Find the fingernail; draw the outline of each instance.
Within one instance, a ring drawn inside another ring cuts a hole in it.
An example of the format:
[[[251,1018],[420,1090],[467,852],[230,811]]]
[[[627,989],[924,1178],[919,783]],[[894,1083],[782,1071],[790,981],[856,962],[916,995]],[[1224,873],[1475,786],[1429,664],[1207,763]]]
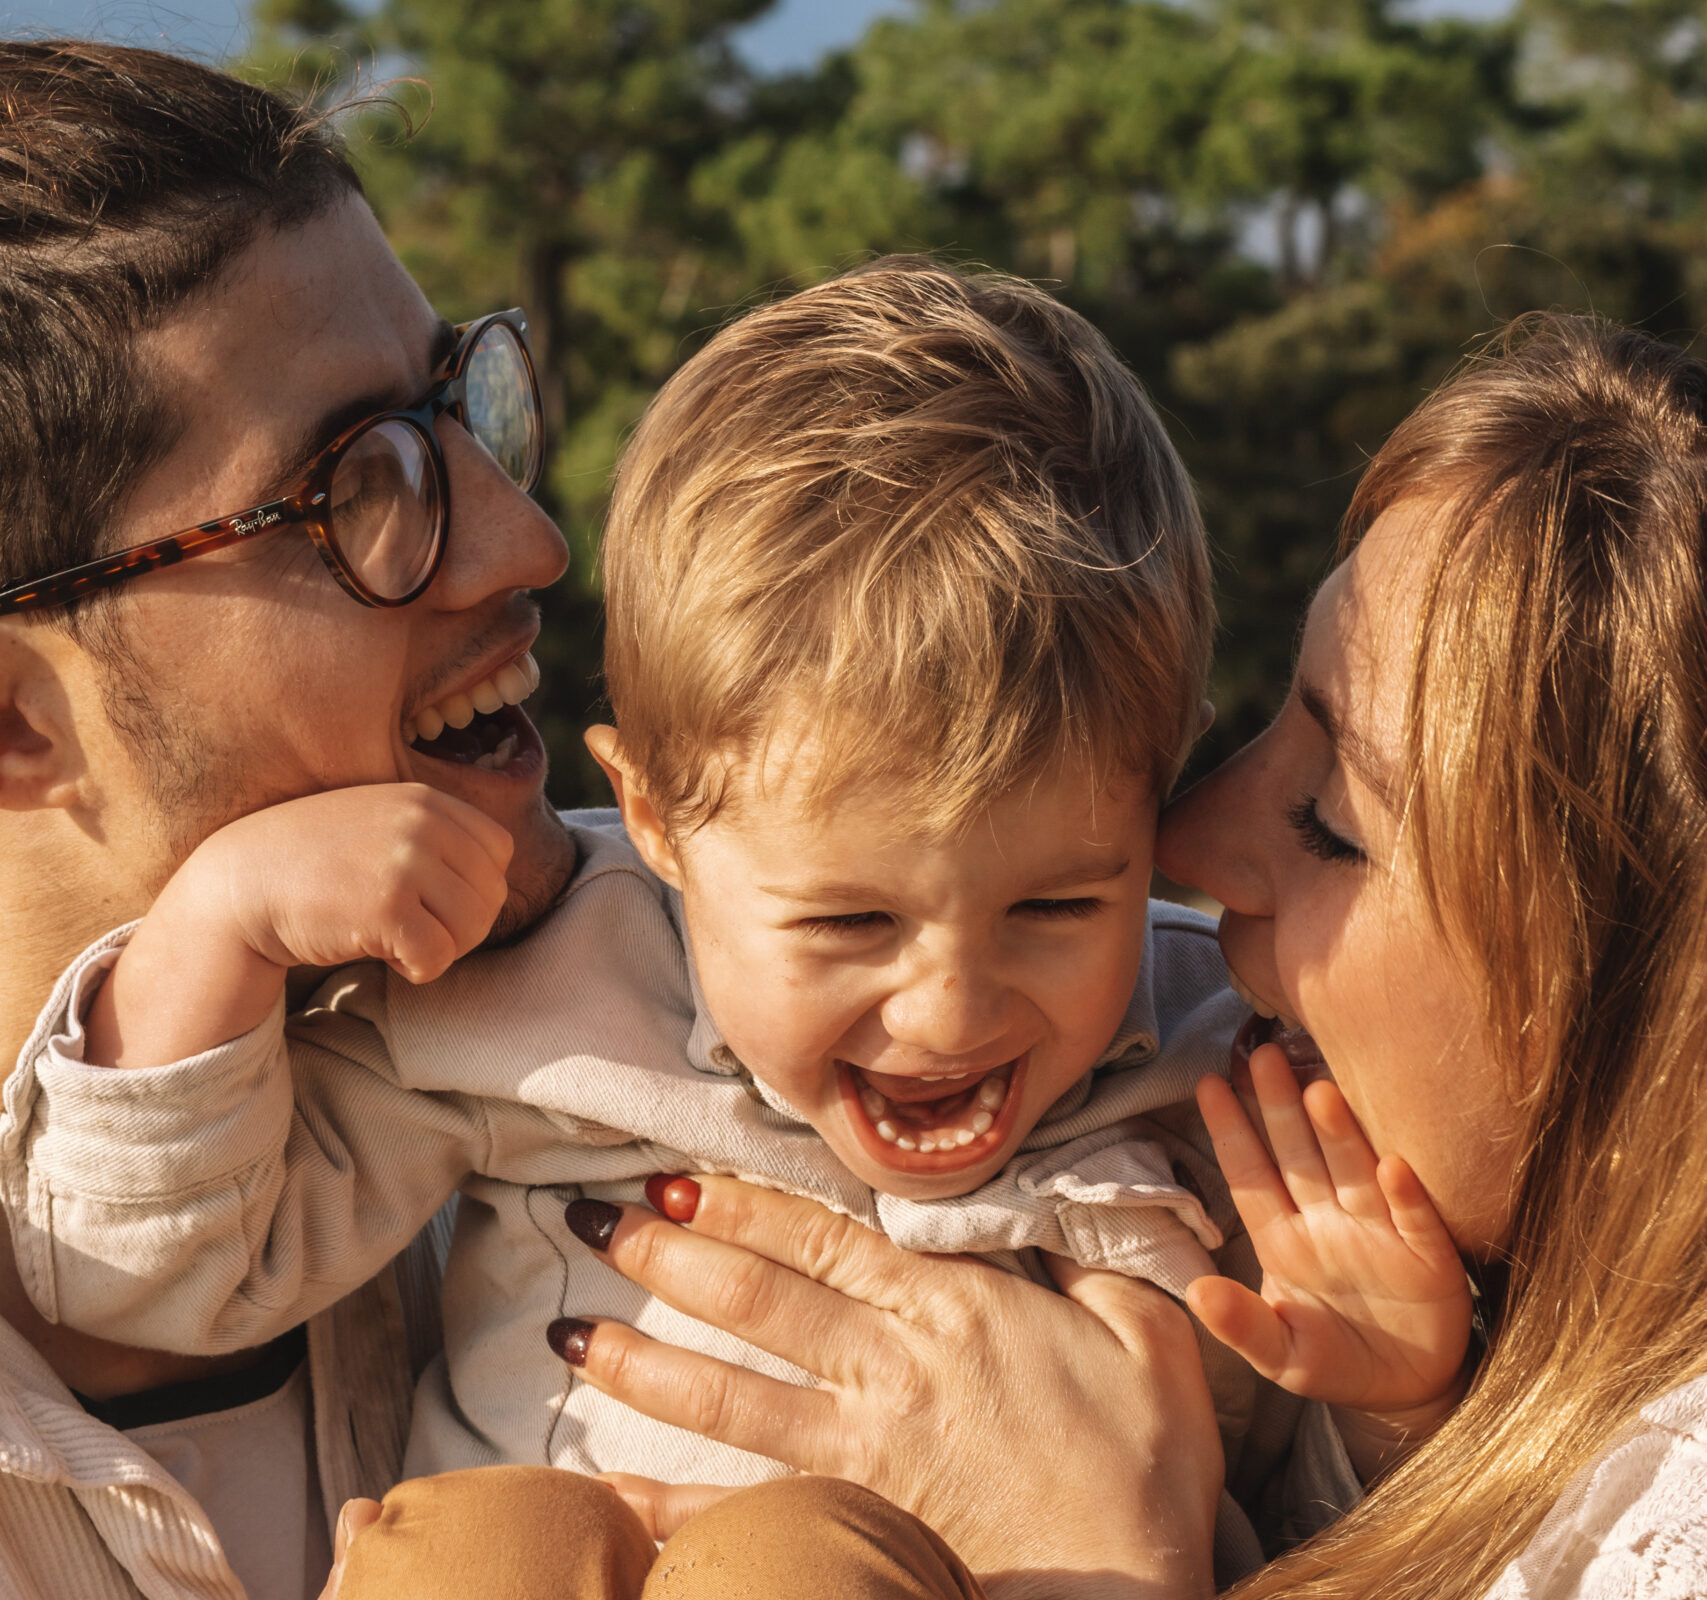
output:
[[[645,1185],[646,1198],[653,1209],[673,1221],[684,1223],[691,1221],[695,1215],[701,1194],[700,1186],[693,1178],[660,1174],[648,1179]]]
[[[607,1251],[614,1233],[622,1218],[622,1212],[619,1206],[601,1200],[579,1199],[568,1204],[565,1209],[565,1222],[577,1238],[590,1248],[601,1253]]]
[[[591,1338],[596,1329],[596,1324],[585,1320],[570,1318],[562,1318],[551,1322],[546,1331],[546,1339],[553,1352],[568,1365],[578,1369],[585,1365]]]

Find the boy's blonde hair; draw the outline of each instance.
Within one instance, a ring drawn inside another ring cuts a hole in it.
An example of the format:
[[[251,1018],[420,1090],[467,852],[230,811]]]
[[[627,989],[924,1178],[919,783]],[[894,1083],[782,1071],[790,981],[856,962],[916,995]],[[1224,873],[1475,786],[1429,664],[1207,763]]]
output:
[[[758,760],[781,725],[820,753],[809,783],[815,801],[867,778],[894,783],[922,827],[952,831],[1018,784],[1062,760],[1087,760],[1100,782],[1134,775],[1165,791],[1196,729],[1214,622],[1205,538],[1189,479],[1136,378],[1086,320],[1023,280],[955,271],[923,258],[888,258],[743,316],[686,364],[651,403],[621,461],[605,542],[608,684],[625,758],[672,831],[697,827],[721,808],[731,765]]]

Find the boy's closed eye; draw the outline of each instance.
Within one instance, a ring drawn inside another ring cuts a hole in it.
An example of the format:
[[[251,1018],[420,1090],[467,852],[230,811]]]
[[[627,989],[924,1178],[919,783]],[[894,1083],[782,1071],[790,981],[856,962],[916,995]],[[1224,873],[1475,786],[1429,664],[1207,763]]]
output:
[[[1107,902],[1095,897],[1075,897],[1071,898],[1034,898],[1019,902],[1010,908],[1010,913],[1048,920],[1060,920],[1081,919],[1093,915],[1104,908]]]
[[[1017,902],[1008,909],[1008,914],[1044,921],[1083,919],[1105,908],[1106,902],[1096,897],[1074,897],[1070,898],[1033,898]],[[803,918],[792,924],[796,930],[812,935],[832,935],[868,932],[892,923],[893,914],[881,911],[863,911]]]

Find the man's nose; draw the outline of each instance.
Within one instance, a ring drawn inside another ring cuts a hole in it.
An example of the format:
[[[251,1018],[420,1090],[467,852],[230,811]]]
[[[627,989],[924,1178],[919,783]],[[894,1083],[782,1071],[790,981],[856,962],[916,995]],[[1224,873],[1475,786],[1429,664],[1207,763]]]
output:
[[[449,416],[440,418],[437,428],[450,482],[450,513],[444,558],[432,592],[442,607],[453,610],[473,606],[499,592],[547,587],[563,575],[568,563],[567,543],[553,522],[477,441]]]
[[[1001,1040],[1012,1024],[1012,991],[975,952],[960,949],[917,960],[904,983],[893,992],[882,1010],[886,1033],[895,1044],[933,1058],[972,1057]]]
[[[1224,906],[1250,917],[1272,915],[1273,822],[1283,808],[1265,780],[1260,741],[1243,749],[1169,805],[1160,818],[1154,862],[1163,874],[1177,882],[1203,891]]]

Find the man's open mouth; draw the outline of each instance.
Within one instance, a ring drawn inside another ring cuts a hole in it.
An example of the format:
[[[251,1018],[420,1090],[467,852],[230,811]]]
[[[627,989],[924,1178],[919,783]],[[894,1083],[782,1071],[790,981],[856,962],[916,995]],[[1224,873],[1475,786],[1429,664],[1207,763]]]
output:
[[[519,705],[539,686],[540,672],[531,654],[506,663],[481,682],[417,710],[413,719],[404,724],[404,737],[413,752],[433,759],[500,773],[523,757],[531,757],[538,748],[538,735]]]
[[[884,1074],[873,1074],[842,1060],[837,1065],[848,1115],[867,1151],[885,1165],[907,1171],[942,1173],[978,1164],[1003,1145],[1016,1117],[1025,1065],[1022,1058],[983,1071],[932,1078],[903,1079]]]

